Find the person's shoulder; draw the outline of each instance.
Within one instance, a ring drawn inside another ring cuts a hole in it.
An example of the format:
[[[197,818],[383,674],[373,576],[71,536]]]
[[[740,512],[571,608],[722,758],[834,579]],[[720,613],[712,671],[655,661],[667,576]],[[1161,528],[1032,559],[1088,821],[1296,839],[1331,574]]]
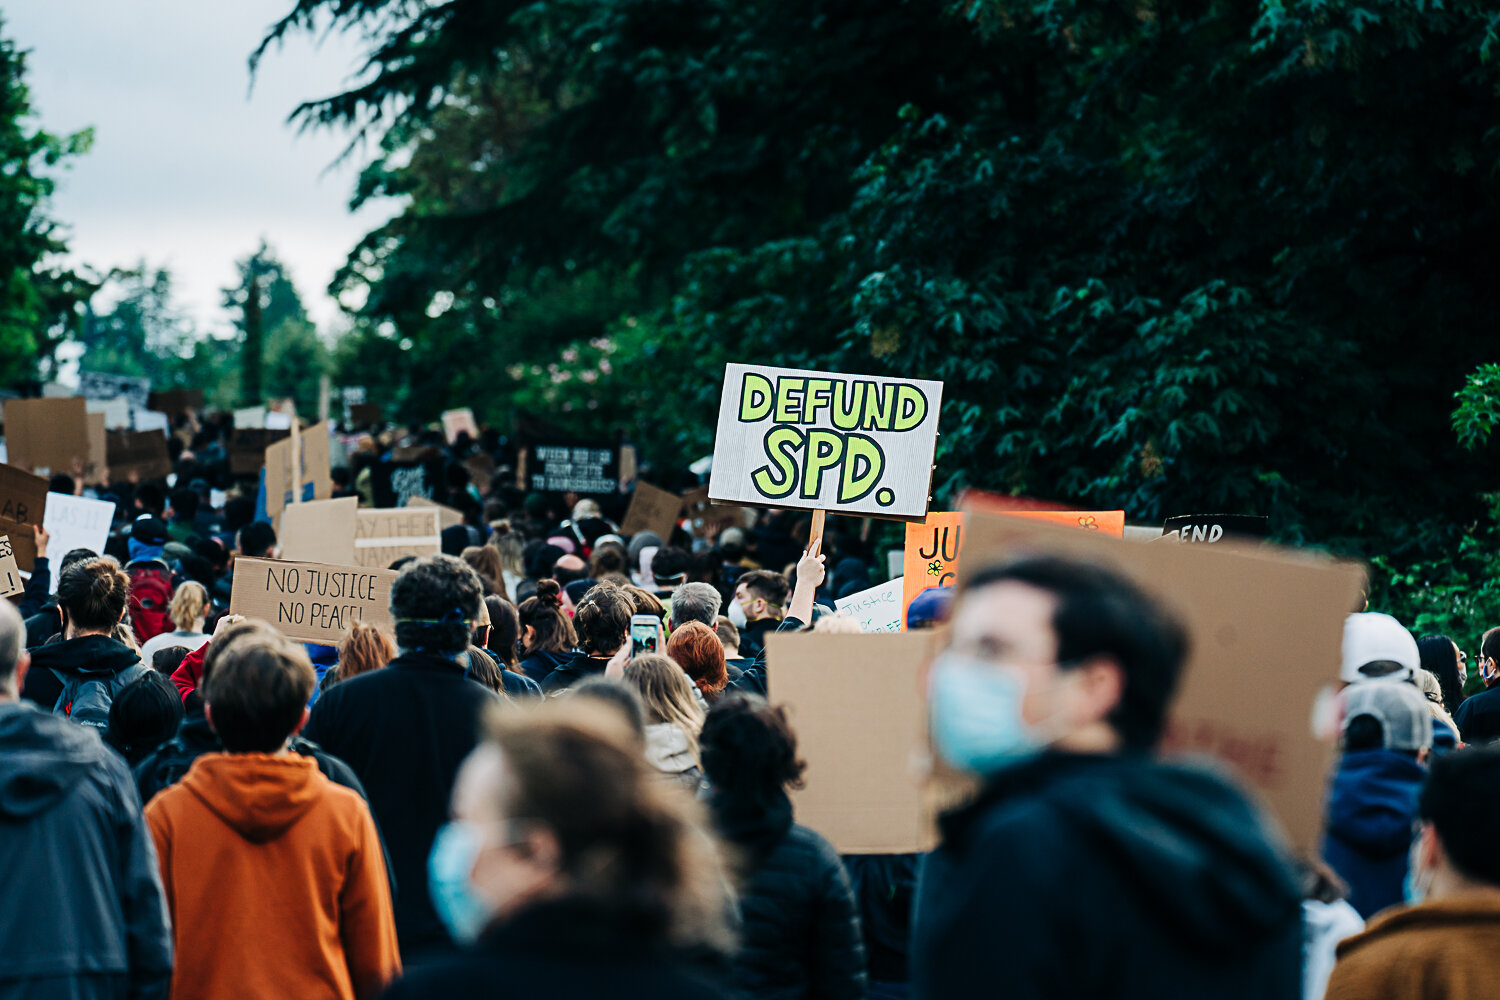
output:
[[[1447,966],[1455,948],[1474,956],[1464,925],[1448,918],[1441,904],[1422,904],[1388,910],[1372,919],[1363,931],[1344,940],[1337,947],[1337,961],[1328,994],[1330,999],[1351,1000],[1380,993],[1396,995],[1386,989],[1400,990],[1400,984],[1393,977],[1409,985],[1424,980],[1434,971]],[[1500,937],[1500,921],[1492,921],[1492,932]]]
[[[481,953],[471,952],[445,960],[409,969],[381,995],[382,1000],[437,1000],[451,997],[488,992],[500,977],[497,961]]]
[[[837,852],[826,838],[810,828],[794,823],[789,830],[784,843],[794,850],[807,855],[824,864],[831,862],[841,863]]]

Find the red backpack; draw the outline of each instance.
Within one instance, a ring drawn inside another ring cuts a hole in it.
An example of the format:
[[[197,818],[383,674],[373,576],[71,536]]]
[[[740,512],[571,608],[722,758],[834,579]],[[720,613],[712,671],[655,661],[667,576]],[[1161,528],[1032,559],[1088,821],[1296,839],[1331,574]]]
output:
[[[126,565],[126,572],[130,580],[129,605],[132,622],[138,642],[142,644],[154,636],[171,631],[173,627],[168,611],[173,593],[172,572],[166,564],[158,560],[141,560]]]

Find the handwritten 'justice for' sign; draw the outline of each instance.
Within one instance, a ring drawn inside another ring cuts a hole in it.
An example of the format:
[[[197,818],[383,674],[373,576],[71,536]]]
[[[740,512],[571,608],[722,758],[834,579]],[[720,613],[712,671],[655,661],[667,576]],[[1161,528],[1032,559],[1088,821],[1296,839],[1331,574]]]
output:
[[[921,518],[926,513],[943,383],[932,381],[895,379],[727,364],[710,483],[711,499],[764,506],[817,509],[900,518]]]

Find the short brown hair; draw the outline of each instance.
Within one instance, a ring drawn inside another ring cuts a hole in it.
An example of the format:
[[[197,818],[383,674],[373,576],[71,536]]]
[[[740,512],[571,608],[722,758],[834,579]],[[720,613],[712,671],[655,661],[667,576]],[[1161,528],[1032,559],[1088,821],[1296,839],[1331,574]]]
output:
[[[573,620],[581,648],[590,655],[604,655],[614,653],[626,639],[632,615],[636,613],[633,595],[627,589],[611,584],[598,584],[589,590],[576,607]]]
[[[756,598],[764,600],[770,605],[784,611],[790,589],[786,575],[769,570],[754,570],[743,574],[736,581],[736,588],[742,585]]]
[[[349,632],[339,645],[338,664],[338,678],[340,682],[370,671],[385,667],[398,654],[394,642],[383,630],[371,624],[356,619],[351,624]]]
[[[237,641],[220,654],[206,683],[205,699],[214,729],[230,753],[272,753],[281,749],[299,724],[317,681],[315,670],[302,647],[278,635],[262,635]]]
[[[112,559],[95,558],[73,564],[62,573],[58,588],[58,602],[65,612],[70,623],[79,628],[101,630],[113,629],[124,617],[129,601],[129,578]]]
[[[699,622],[689,622],[674,629],[667,643],[667,655],[678,664],[708,700],[716,698],[727,684],[727,665],[723,646],[714,630]]]
[[[629,594],[634,604],[634,614],[651,615],[665,619],[667,610],[666,606],[654,595],[642,588],[631,584],[623,587]]]
[[[462,550],[460,558],[475,570],[490,593],[508,596],[504,579],[499,549],[489,546],[469,546]]]
[[[740,632],[730,619],[722,615],[717,617],[715,625],[715,631],[723,647],[727,650],[732,648],[738,651],[740,642]]]

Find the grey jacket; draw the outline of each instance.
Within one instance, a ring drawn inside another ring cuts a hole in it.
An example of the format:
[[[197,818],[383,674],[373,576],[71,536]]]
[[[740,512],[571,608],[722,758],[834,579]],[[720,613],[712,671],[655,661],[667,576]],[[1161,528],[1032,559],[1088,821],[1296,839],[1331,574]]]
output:
[[[20,702],[0,702],[0,872],[6,873],[0,884],[0,1000],[99,1000],[165,998],[169,992],[172,968],[172,936],[153,843],[143,820],[138,796],[127,766],[92,730]]]

